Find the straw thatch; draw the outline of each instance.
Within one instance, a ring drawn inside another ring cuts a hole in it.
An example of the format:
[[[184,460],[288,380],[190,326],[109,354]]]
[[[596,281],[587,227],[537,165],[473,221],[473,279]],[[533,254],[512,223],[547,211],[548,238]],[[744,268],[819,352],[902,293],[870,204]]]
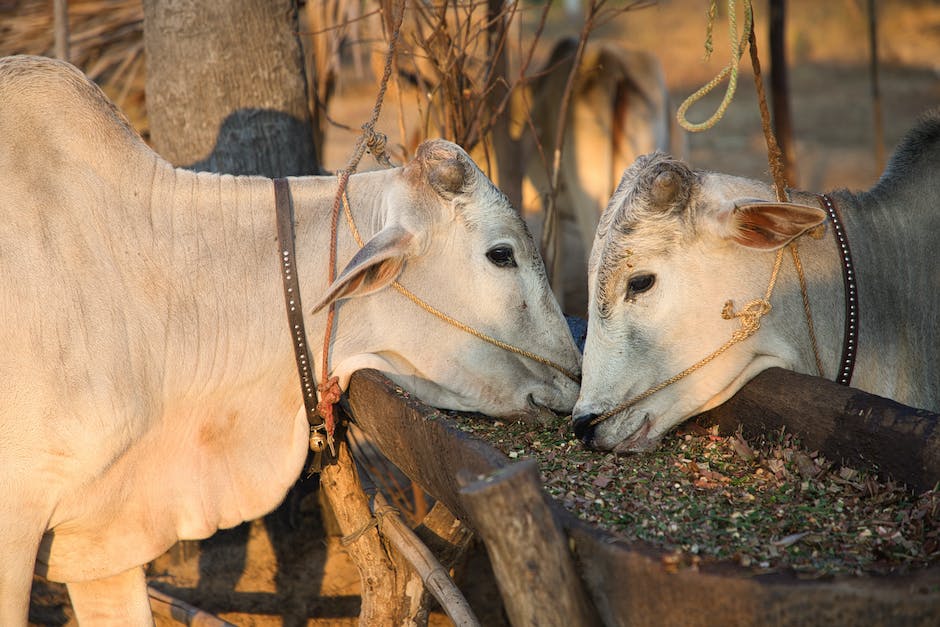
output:
[[[139,131],[146,134],[146,115],[144,107],[144,82],[143,9],[141,0],[68,0],[69,30],[69,60],[102,86],[106,91],[128,115]],[[55,56],[53,4],[52,0],[0,0],[0,55],[25,54]]]

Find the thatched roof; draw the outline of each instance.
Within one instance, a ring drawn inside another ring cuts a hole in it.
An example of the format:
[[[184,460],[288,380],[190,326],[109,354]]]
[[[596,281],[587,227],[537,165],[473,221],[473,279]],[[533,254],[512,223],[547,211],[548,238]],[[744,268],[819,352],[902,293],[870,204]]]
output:
[[[68,0],[69,28],[69,61],[81,69],[104,89],[128,115],[138,129],[146,134],[146,114],[144,108],[144,93],[143,9],[141,0]],[[0,56],[19,54],[54,56],[55,47],[53,5],[52,0],[0,0]]]

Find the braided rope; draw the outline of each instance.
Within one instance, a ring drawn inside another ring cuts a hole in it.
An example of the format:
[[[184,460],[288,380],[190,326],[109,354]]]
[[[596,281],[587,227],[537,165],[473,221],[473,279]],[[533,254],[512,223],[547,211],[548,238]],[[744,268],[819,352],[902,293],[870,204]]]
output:
[[[371,151],[377,162],[386,167],[392,167],[385,150],[386,140],[384,135],[376,131],[374,127],[379,118],[392,68],[392,62],[399,37],[405,9],[405,0],[400,0],[395,18],[395,27],[386,52],[384,72],[369,121],[362,126],[362,131],[346,167],[338,173],[338,188],[331,212],[331,231],[328,273],[328,284],[334,282],[336,275],[337,233],[339,209],[350,175],[354,172],[367,149]],[[327,442],[331,450],[335,453],[333,437],[335,426],[334,406],[339,399],[339,389],[338,378],[329,376],[329,366],[330,346],[335,320],[335,303],[331,303],[328,308],[323,344],[321,367],[321,381],[318,385],[320,400],[317,406],[317,411],[324,420]]]
[[[799,255],[797,243],[794,240],[789,246],[794,265],[798,275],[805,318],[813,350],[817,371],[820,377],[825,378],[824,372],[813,320],[803,268]]]
[[[789,202],[783,155],[774,133],[763,83],[756,38],[752,25],[748,34],[749,50],[761,119],[761,123],[767,149],[768,163],[772,175],[777,199],[781,202]],[[799,255],[797,242],[795,240],[788,246],[798,275],[805,318],[819,377],[824,377],[822,363],[802,264]]]
[[[738,38],[735,0],[727,0],[728,6],[729,36],[731,51],[731,60],[712,80],[688,97],[679,107],[676,114],[678,123],[687,131],[698,132],[710,129],[722,118],[733,98],[737,87],[738,67],[748,35],[752,29],[753,13],[750,0],[745,0],[744,5],[745,20],[742,38]],[[715,112],[705,122],[695,123],[688,120],[687,115],[688,109],[719,85],[727,77],[728,83],[724,97]],[[711,54],[711,36],[717,2],[713,0],[708,15],[706,46],[707,56]]]

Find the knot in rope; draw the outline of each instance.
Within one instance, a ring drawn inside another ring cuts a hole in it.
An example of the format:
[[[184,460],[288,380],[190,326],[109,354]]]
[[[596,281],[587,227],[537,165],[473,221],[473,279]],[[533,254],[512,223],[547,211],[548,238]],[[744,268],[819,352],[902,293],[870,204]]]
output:
[[[338,377],[332,376],[317,385],[319,396],[319,400],[317,406],[317,412],[323,419],[328,441],[332,450],[332,443],[335,424],[334,406],[340,400],[342,393],[339,383]]]
[[[340,538],[341,545],[345,547],[355,542],[372,529],[380,527],[385,516],[400,516],[400,511],[396,508],[390,505],[383,505],[375,508],[374,515],[357,530],[347,535]]]
[[[386,151],[387,143],[387,139],[386,135],[375,130],[369,123],[362,125],[363,136],[366,147],[380,165],[391,168],[392,164]]]
[[[753,335],[760,327],[760,321],[762,317],[771,311],[772,306],[768,300],[764,298],[759,298],[751,300],[747,303],[738,311],[734,311],[733,301],[729,300],[725,303],[721,313],[722,319],[731,320],[737,317],[740,321],[740,327],[732,333],[732,342],[739,342]]]

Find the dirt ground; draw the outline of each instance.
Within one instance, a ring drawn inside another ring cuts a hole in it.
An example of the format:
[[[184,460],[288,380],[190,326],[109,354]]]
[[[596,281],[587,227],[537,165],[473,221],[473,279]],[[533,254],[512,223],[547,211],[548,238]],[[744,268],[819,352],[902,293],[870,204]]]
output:
[[[359,581],[336,536],[328,532],[317,503],[316,483],[303,483],[284,506],[270,516],[218,534],[208,541],[182,543],[149,566],[153,586],[235,623],[248,626],[301,625],[317,626],[357,624]],[[818,191],[836,188],[865,189],[876,181],[882,170],[875,157],[864,2],[860,0],[790,0],[787,43],[791,64],[791,91],[799,176],[795,186]],[[883,0],[880,5],[880,74],[887,153],[923,111],[940,104],[940,2]],[[727,34],[721,19],[714,33],[715,51],[709,63],[702,61],[706,3],[702,0],[664,0],[650,8],[629,12],[601,29],[600,35],[654,50],[662,58],[671,95],[677,103],[715,75],[728,58]],[[738,93],[723,120],[711,131],[688,137],[687,159],[696,166],[768,180],[765,150],[750,73],[743,69]],[[506,623],[483,549],[477,546],[458,581],[485,626]],[[341,80],[329,112],[337,120],[358,130],[372,108],[375,89],[370,77],[349,72]],[[31,625],[59,625],[75,623],[61,587],[38,581],[33,599]],[[350,131],[330,129],[325,146],[324,164],[329,170],[344,166],[355,137]],[[566,20],[558,14],[549,27],[549,37],[577,34],[578,20]],[[723,86],[694,108],[691,117],[701,120],[709,115],[721,97]],[[395,142],[398,125],[392,97],[379,126]],[[759,33],[763,58],[767,56],[766,29],[762,19]],[[766,2],[754,2],[759,15],[766,16]],[[439,613],[432,618],[432,624],[451,624]],[[362,167],[372,167],[367,157]]]

